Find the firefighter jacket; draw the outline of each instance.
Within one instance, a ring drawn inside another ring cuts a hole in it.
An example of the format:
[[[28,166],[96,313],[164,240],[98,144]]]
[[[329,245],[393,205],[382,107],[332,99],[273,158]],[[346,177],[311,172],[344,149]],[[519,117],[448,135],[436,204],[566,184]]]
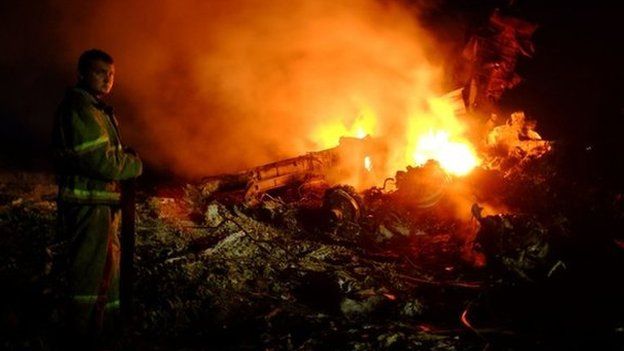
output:
[[[53,145],[55,156],[55,165],[58,177],[59,191],[58,200],[71,203],[115,205],[119,203],[120,194],[118,181],[139,176],[142,172],[142,164],[138,156],[124,151],[120,138],[115,117],[112,108],[108,106],[80,87],[75,87],[68,90],[56,113],[53,135]]]

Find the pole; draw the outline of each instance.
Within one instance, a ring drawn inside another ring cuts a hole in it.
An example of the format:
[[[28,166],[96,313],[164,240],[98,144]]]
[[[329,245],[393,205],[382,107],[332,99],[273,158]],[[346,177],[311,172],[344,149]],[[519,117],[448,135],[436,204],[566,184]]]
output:
[[[136,202],[136,183],[135,179],[122,181],[121,204],[121,212],[122,216],[121,223],[121,250],[120,273],[120,303],[122,322],[126,330],[131,325],[133,313],[133,294],[134,272],[135,236]]]

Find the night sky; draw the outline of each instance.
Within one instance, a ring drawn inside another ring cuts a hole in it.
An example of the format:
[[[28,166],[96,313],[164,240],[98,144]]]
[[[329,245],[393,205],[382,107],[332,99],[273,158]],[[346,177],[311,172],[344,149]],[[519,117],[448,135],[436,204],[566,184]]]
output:
[[[624,127],[624,30],[622,26],[621,10],[595,2],[533,1],[518,0],[510,8],[505,1],[415,1],[416,5],[425,7],[422,16],[423,24],[438,36],[437,40],[448,42],[452,50],[459,50],[476,23],[483,23],[494,7],[501,6],[520,17],[540,24],[534,38],[537,53],[533,59],[520,61],[518,72],[525,80],[519,87],[503,96],[502,107],[507,110],[523,110],[539,123],[538,129],[545,138],[558,140],[606,149],[616,153],[622,151],[619,141]],[[0,168],[50,170],[48,147],[54,110],[62,96],[65,88],[73,83],[75,66],[68,63],[81,52],[73,47],[66,36],[68,22],[76,32],[84,21],[97,21],[97,8],[87,6],[77,1],[33,1],[29,2],[5,1],[0,6],[0,145]],[[112,95],[112,102],[120,112],[130,115],[132,110],[132,96]],[[130,76],[134,72],[123,72]]]

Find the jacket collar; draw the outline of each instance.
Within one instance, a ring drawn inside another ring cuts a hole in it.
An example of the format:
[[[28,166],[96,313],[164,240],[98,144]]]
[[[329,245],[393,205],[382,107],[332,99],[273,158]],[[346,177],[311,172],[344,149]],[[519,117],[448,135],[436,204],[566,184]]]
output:
[[[70,88],[70,90],[83,96],[84,97],[97,108],[104,111],[108,114],[113,116],[113,108],[105,103],[101,100],[96,97],[87,90],[79,85]]]
[[[86,98],[89,101],[95,105],[101,102],[100,101],[99,99],[98,99],[84,88],[79,85],[74,86],[69,89],[71,91],[79,94]]]

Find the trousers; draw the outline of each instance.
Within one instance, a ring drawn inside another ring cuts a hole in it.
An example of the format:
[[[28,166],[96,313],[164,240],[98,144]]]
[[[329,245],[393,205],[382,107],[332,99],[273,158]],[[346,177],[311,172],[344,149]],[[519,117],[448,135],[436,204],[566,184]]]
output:
[[[69,327],[80,337],[89,340],[96,340],[106,334],[117,334],[119,330],[119,288],[120,254],[119,228],[120,220],[120,211],[118,207],[106,205],[91,205],[68,203],[59,203],[58,211],[59,229],[59,234],[67,246],[65,262],[69,303],[68,320]]]

